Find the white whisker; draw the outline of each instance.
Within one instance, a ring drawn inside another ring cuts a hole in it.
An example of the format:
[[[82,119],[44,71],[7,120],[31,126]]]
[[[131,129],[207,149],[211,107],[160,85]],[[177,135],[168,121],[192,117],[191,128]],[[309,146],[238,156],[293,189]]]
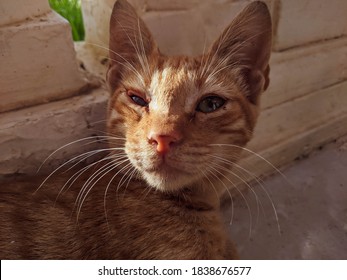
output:
[[[221,172],[219,171],[214,167],[210,165],[209,168],[216,172],[224,178],[233,185],[233,186],[238,192],[244,200],[246,204],[249,214],[250,219],[249,226],[250,227],[249,234],[249,239],[251,236],[253,221],[252,214],[250,206],[245,196],[244,195],[230,179]],[[216,177],[217,178],[220,180],[220,178],[214,174]]]
[[[216,155],[210,155],[213,157],[221,161],[239,169],[245,172],[250,176],[256,180],[256,181],[260,186],[269,200],[272,208],[274,212],[275,218],[276,221],[279,234],[281,234],[281,229],[279,221],[279,219],[276,207],[269,193],[266,189],[260,178],[259,178],[253,173],[249,171],[240,165],[236,163],[223,158]],[[242,178],[238,178],[243,182],[246,183],[249,188],[255,196],[256,196],[256,193],[252,190],[254,189],[249,186],[249,184],[245,182]],[[254,154],[255,154],[266,161],[264,158],[252,151],[248,149],[238,146],[237,147],[248,150],[248,151],[253,153]],[[261,202],[260,203],[265,217],[264,208]],[[276,169],[271,163],[267,161],[268,165],[269,164]],[[234,147],[236,145],[229,144],[227,144]],[[233,173],[234,177],[237,174]],[[258,198],[256,197],[256,198],[258,204]]]
[[[98,138],[101,136],[89,136],[91,137],[87,137],[76,140],[66,144],[52,152],[43,162],[40,166],[37,172],[38,173],[42,167],[47,161],[49,159],[55,154],[63,149],[65,149],[67,147],[80,142],[92,139]]]
[[[270,166],[277,172],[281,175],[284,180],[290,185],[292,185],[291,184],[287,177],[277,168],[269,161],[265,158],[259,154],[251,150],[244,147],[232,144],[211,144],[208,146],[213,146],[228,147],[232,147],[241,149],[250,153],[256,156],[264,161]]]
[[[109,160],[112,157],[107,157],[99,160],[84,167],[73,174],[64,184],[60,190],[57,196],[55,201],[57,201],[60,196],[65,190],[66,187],[68,188],[66,190],[69,190],[70,188],[75,182],[82,174],[93,166],[103,161]]]
[[[112,182],[113,182],[114,178],[116,178],[118,175],[119,174],[124,171],[124,169],[129,167],[129,166],[133,164],[129,163],[127,164],[119,170],[117,171],[109,181],[105,189],[104,194],[104,212],[107,220],[107,214],[106,201],[107,195],[109,188],[110,187]],[[116,190],[118,194],[118,185],[116,189]],[[125,160],[124,164],[126,162]],[[118,200],[118,195],[117,198]]]
[[[111,164],[107,166],[105,166],[94,173],[90,179],[89,178],[85,184],[84,184],[78,197],[76,200],[78,207],[76,220],[78,221],[80,213],[81,210],[85,200],[90,192],[97,183],[99,181],[110,172],[115,169],[119,166],[129,160],[125,159],[120,162],[111,162]],[[100,176],[99,175],[102,173],[104,173]],[[95,180],[93,183],[91,181]],[[99,176],[99,177],[98,179],[97,176]]]
[[[114,160],[119,159],[117,160],[123,159],[127,156],[124,154],[118,154],[115,156],[116,155],[111,155],[107,157],[103,158],[84,167],[71,176],[65,183],[59,192],[56,201],[60,195],[64,190],[66,187],[67,185],[67,190],[71,187],[82,174],[92,167],[104,161],[111,160],[111,159]]]

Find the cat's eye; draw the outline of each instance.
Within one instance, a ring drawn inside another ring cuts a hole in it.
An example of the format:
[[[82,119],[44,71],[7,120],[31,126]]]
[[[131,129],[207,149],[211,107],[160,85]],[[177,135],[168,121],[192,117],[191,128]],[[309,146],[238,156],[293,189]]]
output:
[[[144,107],[148,106],[148,102],[143,98],[138,95],[134,92],[132,91],[128,91],[128,95],[132,100],[134,103],[142,107]]]
[[[209,113],[215,111],[224,105],[226,101],[222,98],[218,96],[208,96],[200,101],[197,106],[196,110],[200,112],[207,113]]]

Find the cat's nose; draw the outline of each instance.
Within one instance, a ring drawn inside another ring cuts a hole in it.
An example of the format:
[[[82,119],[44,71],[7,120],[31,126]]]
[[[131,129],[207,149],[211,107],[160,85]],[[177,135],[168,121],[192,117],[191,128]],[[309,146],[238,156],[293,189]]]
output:
[[[171,132],[167,134],[158,134],[154,132],[150,132],[148,136],[148,139],[149,143],[155,146],[158,153],[163,154],[167,153],[172,147],[175,144],[179,142],[182,138],[182,137],[179,133],[175,132]]]

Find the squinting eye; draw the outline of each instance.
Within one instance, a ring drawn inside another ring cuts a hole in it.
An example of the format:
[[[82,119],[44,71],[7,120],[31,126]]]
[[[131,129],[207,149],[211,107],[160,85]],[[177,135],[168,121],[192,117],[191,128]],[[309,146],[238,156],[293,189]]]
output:
[[[147,102],[141,97],[137,95],[133,92],[129,91],[128,94],[130,98],[131,98],[134,103],[142,107],[144,107],[148,106],[148,102]]]
[[[221,107],[225,104],[225,100],[223,98],[216,96],[209,96],[201,100],[197,106],[196,110],[205,113],[209,113],[215,111]]]

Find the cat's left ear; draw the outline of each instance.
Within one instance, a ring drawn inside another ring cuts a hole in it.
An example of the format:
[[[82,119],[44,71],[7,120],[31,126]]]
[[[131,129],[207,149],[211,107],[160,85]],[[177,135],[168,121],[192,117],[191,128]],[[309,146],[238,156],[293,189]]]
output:
[[[272,27],[270,14],[266,4],[256,1],[249,4],[232,22],[224,31],[212,46],[210,53],[215,54],[218,58],[217,64],[221,62],[220,66],[232,69],[240,69],[241,80],[247,91],[247,97],[251,103],[258,104],[258,100],[261,93],[268,87],[269,81],[269,60],[271,52],[272,40]]]
[[[122,74],[126,69],[135,71],[137,68],[146,66],[148,57],[154,52],[158,52],[158,49],[150,32],[144,22],[137,14],[134,8],[125,0],[117,0],[113,8],[110,20],[109,56],[110,60],[109,69],[107,75],[107,80],[111,90],[113,92]]]

